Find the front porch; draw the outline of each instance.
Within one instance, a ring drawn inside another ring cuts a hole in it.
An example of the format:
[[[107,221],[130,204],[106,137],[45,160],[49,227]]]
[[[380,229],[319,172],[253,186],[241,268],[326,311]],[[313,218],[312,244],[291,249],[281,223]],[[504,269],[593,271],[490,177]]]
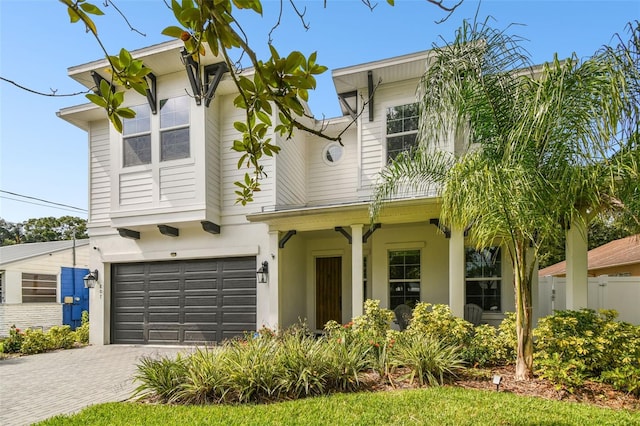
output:
[[[453,231],[445,233],[429,221],[439,216],[440,203],[436,197],[395,201],[386,206],[378,219],[376,227],[370,227],[367,203],[305,208],[260,213],[248,216],[249,221],[268,223],[270,231],[270,251],[268,255],[269,278],[265,285],[269,287],[269,324],[263,325],[286,327],[304,319],[310,329],[322,329],[325,323],[332,319],[344,324],[362,313],[365,299],[380,299],[381,306],[392,309],[400,303],[412,304],[421,301],[437,304],[448,304],[455,315],[463,317],[465,304],[473,295],[467,295],[467,280],[465,274],[465,248],[463,231]],[[483,322],[497,325],[503,318],[503,312],[514,310],[511,270],[502,261],[498,279],[503,284],[492,286],[496,302],[483,313]]]

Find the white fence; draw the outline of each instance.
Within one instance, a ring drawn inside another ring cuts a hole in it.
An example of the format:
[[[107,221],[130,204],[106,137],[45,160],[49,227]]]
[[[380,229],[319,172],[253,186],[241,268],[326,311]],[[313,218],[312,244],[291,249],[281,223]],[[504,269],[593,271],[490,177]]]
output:
[[[617,277],[602,276],[588,279],[588,308],[596,310],[603,309],[615,309],[619,314],[618,320],[640,325],[640,277]],[[538,316],[542,317],[553,314],[554,310],[566,310],[566,279],[562,277],[539,277],[538,306]]]

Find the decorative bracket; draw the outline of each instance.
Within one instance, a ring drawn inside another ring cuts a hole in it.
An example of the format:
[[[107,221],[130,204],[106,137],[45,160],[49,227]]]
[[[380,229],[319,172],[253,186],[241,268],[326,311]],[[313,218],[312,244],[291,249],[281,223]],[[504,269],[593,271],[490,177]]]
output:
[[[364,243],[366,243],[368,239],[377,229],[381,228],[381,224],[380,223],[376,223],[371,227],[363,234],[362,241]]]
[[[436,226],[440,231],[444,233],[444,234],[447,239],[451,237],[451,233],[450,229],[440,224],[440,222],[438,218],[434,218],[430,219],[429,223]]]
[[[348,113],[351,117],[351,118],[355,120],[357,116],[357,91],[352,91],[350,92],[339,93],[338,96],[340,102],[344,108]],[[349,100],[353,100],[350,104]]]
[[[347,239],[349,244],[352,244],[352,237],[343,227],[339,226],[338,226],[334,228],[335,231],[340,233]]]
[[[95,71],[91,71],[91,76],[93,80],[96,87],[95,93],[99,94],[103,96],[105,95],[100,92],[100,86],[102,81],[106,81],[109,85],[112,92],[113,94],[115,91],[115,89],[113,85],[107,80]]]
[[[147,100],[151,110],[152,114],[157,115],[157,90],[156,77],[153,73],[149,73],[145,78],[147,81],[148,89],[146,90],[146,94]]]
[[[280,240],[278,245],[280,249],[283,249],[288,240],[294,235],[296,234],[296,230],[289,230]]]
[[[179,235],[179,229],[177,228],[166,225],[158,225],[158,228],[161,234],[168,236],[174,237],[178,237]]]
[[[212,222],[208,221],[201,221],[201,223],[203,230],[210,233],[215,235],[220,234],[221,230],[220,226]]]
[[[189,80],[197,105],[201,105],[202,89],[201,81],[200,76],[200,69],[199,65],[193,58],[191,54],[190,55],[184,47],[181,51],[181,55],[183,63],[184,63]]]
[[[368,88],[369,100],[368,104],[369,114],[369,120],[370,122],[374,121],[374,93],[373,74],[371,70],[369,70],[367,74],[368,80]]]
[[[222,78],[225,72],[229,71],[225,62],[221,62],[214,64],[208,65],[204,67],[205,94],[204,96],[205,102],[205,106],[209,107],[215,93],[216,89]]]
[[[120,236],[124,238],[134,239],[136,240],[140,239],[140,232],[134,230],[123,228],[117,228],[117,230]]]

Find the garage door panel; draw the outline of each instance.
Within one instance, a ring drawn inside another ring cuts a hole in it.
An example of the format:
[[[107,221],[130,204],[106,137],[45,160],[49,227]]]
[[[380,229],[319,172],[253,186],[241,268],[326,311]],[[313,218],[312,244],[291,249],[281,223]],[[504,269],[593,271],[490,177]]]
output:
[[[112,343],[189,343],[220,342],[224,339],[241,335],[246,331],[254,331],[256,327],[256,258],[228,258],[224,259],[212,259],[112,265]],[[132,323],[138,328],[132,330]]]

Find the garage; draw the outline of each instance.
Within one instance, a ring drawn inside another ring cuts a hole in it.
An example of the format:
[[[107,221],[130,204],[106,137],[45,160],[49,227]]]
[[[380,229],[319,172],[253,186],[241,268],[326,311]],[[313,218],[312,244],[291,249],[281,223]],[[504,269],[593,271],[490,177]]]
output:
[[[116,264],[112,264],[111,321],[111,343],[120,344],[188,344],[217,343],[256,329],[256,259],[252,257]]]

